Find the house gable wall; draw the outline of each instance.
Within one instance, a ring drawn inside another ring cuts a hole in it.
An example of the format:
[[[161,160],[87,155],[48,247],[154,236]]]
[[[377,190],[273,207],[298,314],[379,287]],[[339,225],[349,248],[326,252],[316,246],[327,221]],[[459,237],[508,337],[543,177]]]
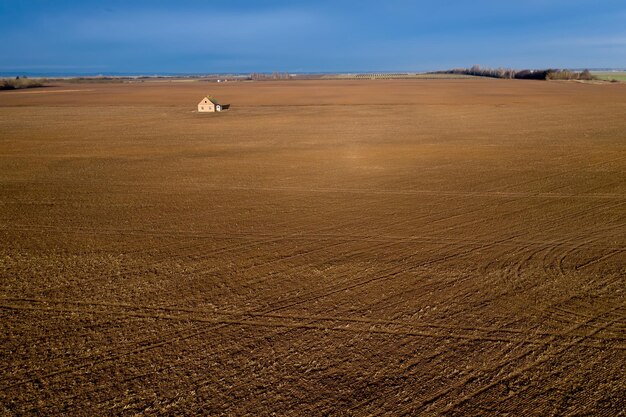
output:
[[[212,102],[207,99],[203,99],[198,105],[198,111],[201,112],[215,112],[215,106]]]

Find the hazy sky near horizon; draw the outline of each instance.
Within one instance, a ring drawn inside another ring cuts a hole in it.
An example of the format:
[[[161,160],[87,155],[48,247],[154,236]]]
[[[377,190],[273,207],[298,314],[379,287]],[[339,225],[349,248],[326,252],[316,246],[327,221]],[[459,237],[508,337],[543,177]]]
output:
[[[590,0],[526,0],[517,2],[482,0],[397,1],[345,0],[291,1],[284,0],[258,1],[169,0],[105,1],[79,0],[0,0],[0,40],[4,46],[0,73],[192,73],[274,71],[304,72],[363,71],[419,71],[471,66],[475,64],[494,67],[529,68],[561,67],[576,68],[626,67],[626,0]]]

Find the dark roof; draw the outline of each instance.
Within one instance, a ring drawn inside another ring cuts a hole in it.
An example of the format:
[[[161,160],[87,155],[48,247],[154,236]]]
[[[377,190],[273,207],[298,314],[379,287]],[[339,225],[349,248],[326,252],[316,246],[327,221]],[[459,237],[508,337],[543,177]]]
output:
[[[216,99],[212,97],[207,95],[205,98],[212,102],[214,105],[218,105],[219,104],[217,100]]]

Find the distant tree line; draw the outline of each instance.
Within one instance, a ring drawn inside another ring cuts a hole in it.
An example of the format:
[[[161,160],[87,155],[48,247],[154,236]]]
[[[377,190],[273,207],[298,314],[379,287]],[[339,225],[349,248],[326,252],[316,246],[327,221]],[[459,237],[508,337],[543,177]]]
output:
[[[30,88],[43,87],[44,85],[42,81],[38,80],[30,79],[24,76],[22,77],[18,76],[13,79],[4,79],[0,80],[0,90],[13,90],[17,89]]]
[[[454,69],[450,70],[433,72],[433,74],[457,74],[508,79],[523,79],[546,80],[593,80],[594,76],[587,70],[580,72],[556,69],[532,70],[517,70],[501,68],[494,69],[492,68],[484,68],[478,65],[475,65],[470,68],[462,69]]]
[[[250,74],[250,78],[249,79],[258,81],[267,80],[283,80],[290,79],[292,78],[290,74],[286,72],[274,72],[270,74],[262,73],[254,73]]]

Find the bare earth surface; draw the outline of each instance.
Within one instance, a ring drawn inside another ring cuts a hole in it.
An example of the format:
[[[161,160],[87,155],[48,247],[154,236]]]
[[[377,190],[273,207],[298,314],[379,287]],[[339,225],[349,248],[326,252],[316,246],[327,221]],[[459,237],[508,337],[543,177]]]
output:
[[[472,79],[468,80],[308,81],[219,84],[162,82],[135,84],[70,84],[24,92],[0,93],[0,415],[271,415],[543,415],[625,415],[626,396],[626,85]],[[196,103],[208,92],[232,106],[228,113],[195,114]]]

